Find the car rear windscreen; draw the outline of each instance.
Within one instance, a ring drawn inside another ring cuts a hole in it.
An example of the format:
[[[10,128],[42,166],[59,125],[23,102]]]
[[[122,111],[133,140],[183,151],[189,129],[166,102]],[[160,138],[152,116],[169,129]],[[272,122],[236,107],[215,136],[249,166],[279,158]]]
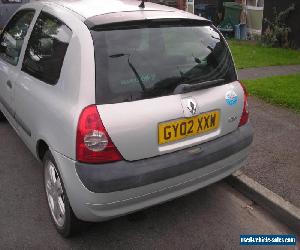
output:
[[[96,73],[96,104],[109,104],[153,98],[174,94],[174,91],[178,85],[185,84],[198,84],[204,82],[219,80],[221,79],[224,84],[237,80],[237,78],[231,54],[225,42],[217,30],[212,26],[200,26],[160,25],[156,24],[155,27],[146,25],[117,27],[113,29],[109,30],[96,29],[91,31],[94,42],[95,51]]]

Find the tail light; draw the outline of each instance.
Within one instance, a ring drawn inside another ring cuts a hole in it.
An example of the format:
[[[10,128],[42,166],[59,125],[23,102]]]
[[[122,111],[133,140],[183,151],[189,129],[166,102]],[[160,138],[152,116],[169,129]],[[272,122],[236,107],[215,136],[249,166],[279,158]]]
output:
[[[245,88],[244,84],[240,83],[243,89],[244,93],[244,97],[243,110],[241,118],[239,123],[239,127],[243,126],[244,125],[248,122],[249,118],[248,101],[248,93],[246,87]]]
[[[100,163],[104,163],[122,160],[122,156],[121,155],[113,143],[106,130],[102,122],[96,106],[92,105],[87,107],[83,110],[81,114],[78,122],[76,144],[76,155],[77,161],[85,163],[93,163],[91,164]]]

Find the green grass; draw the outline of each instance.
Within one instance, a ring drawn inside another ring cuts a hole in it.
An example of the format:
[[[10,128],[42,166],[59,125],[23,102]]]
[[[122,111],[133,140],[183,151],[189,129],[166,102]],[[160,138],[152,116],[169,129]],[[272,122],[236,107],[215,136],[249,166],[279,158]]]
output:
[[[300,113],[300,74],[293,75],[283,76],[278,76],[259,79],[253,80],[247,80],[242,82],[245,84],[250,94],[258,97],[270,103],[275,104],[289,108],[294,110]]]
[[[254,42],[240,41],[234,41],[232,39],[229,43],[237,68],[241,69],[244,68],[257,67],[268,66],[285,65],[289,65],[300,64],[300,51],[296,50],[289,49],[275,48],[265,47],[261,45]]]

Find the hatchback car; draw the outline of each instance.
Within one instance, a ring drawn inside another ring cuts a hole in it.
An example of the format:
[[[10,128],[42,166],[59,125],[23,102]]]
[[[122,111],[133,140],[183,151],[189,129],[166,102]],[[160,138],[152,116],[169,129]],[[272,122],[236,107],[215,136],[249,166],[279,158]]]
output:
[[[94,0],[34,2],[22,6],[7,24],[0,38],[0,110],[10,123],[34,155],[43,162],[45,191],[52,219],[58,231],[65,237],[75,232],[82,221],[97,222],[134,212],[184,195],[222,179],[239,169],[246,157],[253,137],[252,128],[248,121],[249,117],[246,90],[238,80],[230,50],[220,32],[206,19],[181,11],[160,5],[132,0]]]

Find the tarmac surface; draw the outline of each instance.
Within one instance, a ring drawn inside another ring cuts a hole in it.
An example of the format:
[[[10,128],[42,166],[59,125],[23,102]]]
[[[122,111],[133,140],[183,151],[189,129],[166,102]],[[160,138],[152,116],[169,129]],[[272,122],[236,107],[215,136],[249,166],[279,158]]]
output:
[[[300,65],[288,65],[284,66],[271,66],[254,68],[242,69],[238,70],[238,74],[240,80],[245,80],[268,77],[282,75],[287,75],[300,73]]]
[[[300,115],[290,110],[269,104],[254,97],[250,97],[249,102],[251,123],[255,129],[254,142],[252,146],[251,152],[245,163],[245,167],[242,169],[244,173],[275,193],[294,204],[295,206],[300,207]]]

